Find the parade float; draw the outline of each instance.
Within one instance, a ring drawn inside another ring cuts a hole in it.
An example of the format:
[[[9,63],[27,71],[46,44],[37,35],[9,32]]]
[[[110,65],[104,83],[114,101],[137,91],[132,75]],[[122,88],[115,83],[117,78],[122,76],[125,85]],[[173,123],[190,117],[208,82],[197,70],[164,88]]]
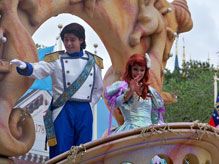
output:
[[[135,53],[148,53],[152,62],[150,81],[152,85],[160,94],[166,103],[175,103],[177,100],[174,94],[163,92],[162,87],[165,67],[168,60],[171,56],[170,51],[173,43],[177,35],[192,29],[193,24],[186,0],[175,0],[171,3],[165,0],[61,0],[57,1],[53,0],[1,0],[0,5],[0,51],[0,133],[0,163],[14,163],[9,157],[18,156],[27,153],[32,147],[35,137],[35,133],[33,121],[30,115],[25,109],[13,108],[18,99],[25,93],[32,84],[34,80],[18,75],[14,66],[10,66],[9,61],[16,58],[23,61],[34,62],[38,61],[37,49],[32,39],[33,33],[47,20],[52,17],[62,13],[67,13],[78,16],[89,24],[99,36],[104,44],[110,56],[112,65],[107,72],[104,78],[104,88],[120,78],[124,70],[124,66],[128,57]],[[217,154],[219,145],[218,134],[217,130],[202,123],[170,123],[168,124],[151,126],[133,130],[102,138],[71,149],[72,150],[46,162],[49,163],[104,163],[135,164],[148,163],[154,155],[158,155],[166,159],[168,164],[177,163],[183,163],[183,158],[193,164],[197,164],[201,163],[208,164],[216,164],[219,159]],[[114,116],[119,126],[123,123],[123,116],[115,109]]]

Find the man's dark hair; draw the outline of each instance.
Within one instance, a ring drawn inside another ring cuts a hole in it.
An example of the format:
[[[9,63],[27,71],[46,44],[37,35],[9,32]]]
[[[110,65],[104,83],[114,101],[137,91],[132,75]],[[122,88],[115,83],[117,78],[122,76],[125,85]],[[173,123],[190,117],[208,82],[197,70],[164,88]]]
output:
[[[79,38],[79,39],[83,39],[83,42],[81,43],[80,50],[82,50],[86,48],[85,34],[85,30],[83,26],[77,23],[73,23],[66,25],[62,30],[60,34],[60,36],[63,42],[64,42],[64,35],[68,33],[69,35],[69,33],[73,34]]]

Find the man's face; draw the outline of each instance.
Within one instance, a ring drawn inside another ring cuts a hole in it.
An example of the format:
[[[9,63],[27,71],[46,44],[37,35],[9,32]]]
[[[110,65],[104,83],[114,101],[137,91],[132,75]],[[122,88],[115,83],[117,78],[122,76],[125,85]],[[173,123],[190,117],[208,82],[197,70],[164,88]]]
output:
[[[67,52],[67,53],[71,54],[76,52],[80,52],[80,46],[83,41],[83,39],[80,39],[75,35],[71,33],[68,33],[64,34],[64,42],[63,40],[65,48]]]

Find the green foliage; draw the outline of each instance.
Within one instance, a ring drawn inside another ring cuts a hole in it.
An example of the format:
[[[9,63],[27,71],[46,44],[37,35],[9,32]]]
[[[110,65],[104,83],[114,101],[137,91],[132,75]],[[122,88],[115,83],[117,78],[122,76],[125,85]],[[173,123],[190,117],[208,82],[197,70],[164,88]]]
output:
[[[184,69],[175,70],[171,73],[168,69],[165,77],[163,85],[163,90],[167,92],[176,94],[178,99],[177,103],[171,104],[165,104],[166,109],[166,113],[164,117],[165,122],[192,122],[198,120],[201,122],[208,122],[213,112],[214,106],[214,71],[213,67],[210,67],[208,63],[203,63],[195,61],[191,61],[184,64]]]
[[[38,50],[44,48],[46,47],[43,45],[41,45],[37,43],[35,44],[37,49]]]

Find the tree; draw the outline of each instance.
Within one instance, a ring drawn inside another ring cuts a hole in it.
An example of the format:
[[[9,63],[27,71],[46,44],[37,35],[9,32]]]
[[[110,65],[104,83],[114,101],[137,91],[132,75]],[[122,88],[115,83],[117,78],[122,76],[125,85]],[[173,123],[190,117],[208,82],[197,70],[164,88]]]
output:
[[[172,72],[172,73],[167,69],[165,77],[163,86],[163,90],[169,92],[176,94],[178,99],[177,103],[171,104],[165,104],[166,109],[166,113],[164,116],[165,122],[192,122],[198,120],[201,122],[208,122],[212,114],[214,107],[214,80],[213,78],[214,74],[214,70],[212,66],[210,67],[208,63],[204,63],[196,61],[192,61],[185,63],[184,69],[179,69]]]
[[[43,45],[41,45],[37,43],[35,44],[37,49],[38,50],[44,48],[46,47]]]

